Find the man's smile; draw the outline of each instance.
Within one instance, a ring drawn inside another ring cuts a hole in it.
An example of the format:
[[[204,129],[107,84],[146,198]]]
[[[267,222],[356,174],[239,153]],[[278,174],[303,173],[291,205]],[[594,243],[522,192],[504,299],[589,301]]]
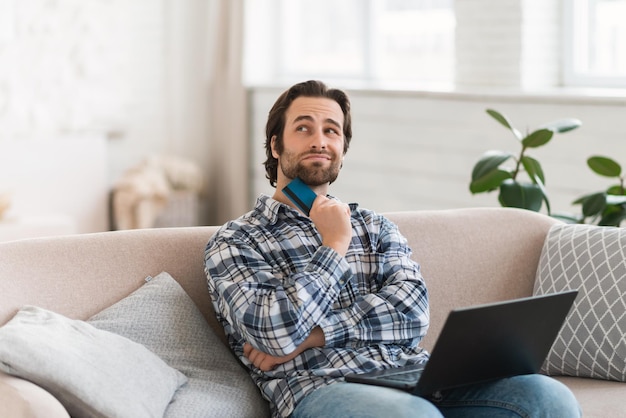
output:
[[[331,156],[327,154],[323,153],[311,153],[304,156],[303,160],[324,161],[332,160]]]

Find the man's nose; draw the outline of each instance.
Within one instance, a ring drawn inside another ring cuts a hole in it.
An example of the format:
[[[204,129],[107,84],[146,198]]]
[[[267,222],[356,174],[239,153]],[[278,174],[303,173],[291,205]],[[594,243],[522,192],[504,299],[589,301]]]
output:
[[[311,143],[311,148],[316,149],[325,149],[327,140],[322,128],[315,130],[315,134],[312,136]]]

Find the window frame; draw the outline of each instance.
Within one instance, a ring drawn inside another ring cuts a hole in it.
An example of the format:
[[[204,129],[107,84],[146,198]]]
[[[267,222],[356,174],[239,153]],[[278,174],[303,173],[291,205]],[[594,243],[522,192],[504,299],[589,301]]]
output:
[[[565,0],[563,6],[563,55],[562,82],[565,87],[586,87],[609,88],[622,88],[626,87],[626,76],[596,74],[581,68],[580,60],[587,60],[586,66],[589,60],[579,54],[588,54],[590,38],[590,21],[588,13],[593,6],[594,0]],[[579,14],[584,13],[584,8],[587,8],[587,16],[582,27],[577,27],[576,22],[582,20]]]
[[[244,84],[250,86],[292,82],[313,76],[310,72],[294,70],[289,71],[289,64],[284,62],[292,53],[285,53],[285,45],[281,38],[281,23],[288,17],[283,15],[285,4],[292,0],[245,0],[245,30],[249,32],[244,34],[244,42],[245,48],[243,78]],[[359,39],[359,69],[352,73],[340,72],[334,73],[330,70],[322,70],[319,76],[326,80],[337,82],[354,87],[381,89],[413,85],[443,85],[447,88],[454,84],[454,67],[450,68],[450,80],[445,81],[435,80],[409,80],[389,81],[381,78],[377,64],[379,44],[374,41],[376,25],[376,8],[380,6],[381,0],[359,0],[357,13],[359,17],[359,32],[364,33]],[[246,62],[264,62],[263,68],[255,67],[253,72]],[[264,14],[268,25],[260,25],[258,17],[260,13]],[[255,50],[251,52],[249,46],[255,44]],[[271,59],[262,59],[263,54]]]

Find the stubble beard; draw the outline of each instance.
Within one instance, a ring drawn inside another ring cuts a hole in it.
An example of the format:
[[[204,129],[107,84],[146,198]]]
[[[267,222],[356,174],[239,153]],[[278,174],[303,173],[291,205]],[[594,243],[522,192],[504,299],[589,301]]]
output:
[[[286,177],[293,179],[298,177],[305,183],[313,187],[329,184],[335,181],[338,176],[341,166],[337,161],[336,156],[331,155],[331,165],[325,168],[322,163],[316,162],[307,167],[300,163],[299,159],[285,151],[279,158],[281,170]]]

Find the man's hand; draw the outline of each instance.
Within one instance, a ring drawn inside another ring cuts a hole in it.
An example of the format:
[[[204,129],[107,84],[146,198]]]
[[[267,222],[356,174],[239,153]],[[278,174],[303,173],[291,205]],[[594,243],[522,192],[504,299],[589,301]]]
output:
[[[322,244],[332,248],[344,257],[349,247],[352,236],[352,228],[350,220],[351,213],[348,205],[326,197],[322,195],[318,195],[313,204],[309,215],[322,237]]]
[[[249,343],[245,343],[243,348],[244,354],[250,361],[253,365],[263,371],[271,371],[277,366],[286,362],[296,357],[296,355],[294,355],[295,351],[289,355],[280,357],[270,355],[266,353],[260,351],[251,346]]]
[[[314,347],[323,347],[325,343],[324,333],[320,327],[315,327],[311,333],[299,347],[291,353],[285,356],[273,356],[263,352],[253,347],[249,343],[245,343],[243,347],[243,351],[246,358],[256,367],[263,371],[270,371],[279,365],[291,360],[296,357],[307,349]]]

